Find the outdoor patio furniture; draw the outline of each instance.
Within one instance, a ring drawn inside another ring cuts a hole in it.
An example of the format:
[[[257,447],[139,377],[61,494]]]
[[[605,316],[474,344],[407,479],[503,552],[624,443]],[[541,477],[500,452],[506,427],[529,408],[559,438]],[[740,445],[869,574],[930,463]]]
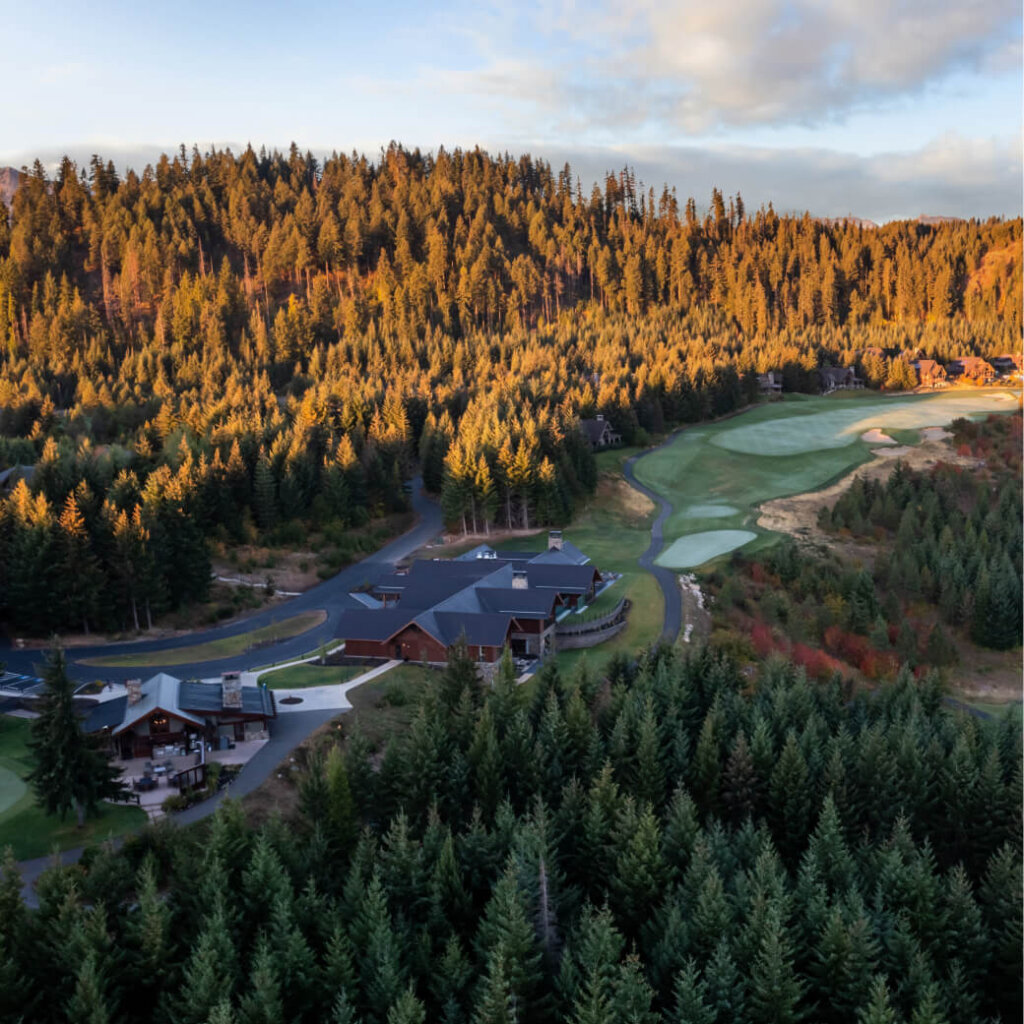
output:
[[[157,779],[147,776],[143,776],[135,781],[134,788],[138,791],[147,792],[157,788],[158,783]]]

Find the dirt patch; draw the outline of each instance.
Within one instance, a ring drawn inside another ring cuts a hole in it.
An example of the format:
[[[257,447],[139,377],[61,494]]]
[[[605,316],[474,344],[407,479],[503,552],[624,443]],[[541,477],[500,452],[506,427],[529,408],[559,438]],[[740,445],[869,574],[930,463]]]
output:
[[[220,580],[227,585],[263,587],[269,578],[275,591],[301,593],[321,582],[317,570],[320,563],[317,553],[303,551],[285,552],[252,546],[242,546],[234,549],[232,560],[212,559],[212,571],[215,576],[227,578]]]
[[[955,693],[966,699],[998,704],[1022,700],[1021,650],[996,651],[980,648],[957,637],[956,642],[962,662],[950,670],[950,680]]]
[[[944,440],[926,440],[914,447],[901,446],[879,449],[872,453],[875,457],[832,485],[821,490],[765,502],[760,506],[757,525],[765,529],[789,534],[797,538],[819,542],[830,541],[832,537],[824,535],[817,527],[818,514],[823,507],[833,507],[837,499],[856,479],[875,480],[886,479],[892,471],[897,457],[906,467],[918,470],[929,468],[941,461],[962,465],[972,465],[974,460],[956,455]]]
[[[637,490],[621,477],[605,473],[599,480],[595,497],[597,501],[614,503],[616,507],[620,508],[626,517],[641,520],[651,515],[655,509],[655,504],[648,496]]]
[[[940,426],[924,427],[920,432],[923,441],[941,441],[953,436],[946,428]]]

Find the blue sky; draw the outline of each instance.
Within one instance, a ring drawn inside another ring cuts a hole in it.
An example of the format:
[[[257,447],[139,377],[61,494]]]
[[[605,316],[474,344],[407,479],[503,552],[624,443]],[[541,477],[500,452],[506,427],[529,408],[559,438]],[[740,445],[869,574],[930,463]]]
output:
[[[683,0],[605,0],[424,4],[401,2],[279,4],[217,0],[160,5],[118,2],[29,4],[0,0],[8,99],[0,110],[0,164],[55,160],[64,151],[81,160],[95,151],[138,170],[162,151],[184,144],[285,147],[293,140],[317,154],[357,149],[372,155],[392,139],[425,149],[480,145],[493,151],[530,152],[575,168],[586,185],[629,162],[648,185],[668,184],[703,203],[713,185],[743,193],[748,206],[772,200],[777,209],[887,219],[926,212],[973,216],[1021,213],[1021,15],[1017,0]]]

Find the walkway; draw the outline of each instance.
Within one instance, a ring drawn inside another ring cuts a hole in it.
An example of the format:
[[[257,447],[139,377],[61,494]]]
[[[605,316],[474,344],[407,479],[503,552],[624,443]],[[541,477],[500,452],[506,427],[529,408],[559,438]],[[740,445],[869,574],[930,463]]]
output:
[[[286,714],[292,715],[310,711],[332,710],[337,712],[350,710],[352,706],[346,697],[349,691],[387,672],[401,664],[399,660],[392,660],[375,667],[343,683],[287,690],[275,688],[274,693],[279,722],[281,715]],[[289,704],[285,701],[296,699],[302,703]]]
[[[674,643],[680,631],[682,622],[682,604],[679,584],[675,572],[654,563],[663,548],[663,524],[675,509],[664,497],[637,481],[634,471],[635,462],[669,444],[676,438],[672,433],[662,444],[629,458],[625,463],[623,469],[624,476],[631,485],[656,503],[660,510],[651,528],[651,545],[638,559],[638,563],[655,577],[664,595],[664,621],[661,640],[669,644]]]

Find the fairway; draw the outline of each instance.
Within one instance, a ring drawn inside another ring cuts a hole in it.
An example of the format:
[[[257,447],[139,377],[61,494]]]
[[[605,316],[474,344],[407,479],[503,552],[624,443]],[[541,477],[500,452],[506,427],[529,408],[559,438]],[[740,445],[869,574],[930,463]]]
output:
[[[875,394],[844,392],[825,397],[793,395],[718,423],[699,425],[680,432],[670,443],[637,460],[634,470],[638,479],[672,503],[674,510],[664,524],[665,548],[657,563],[672,568],[689,568],[704,562],[694,560],[707,551],[705,560],[723,555],[758,536],[772,536],[756,526],[757,506],[768,500],[817,490],[842,477],[872,457],[873,444],[861,440],[861,435],[876,428],[886,433],[897,432],[901,442],[917,443],[922,428],[945,425],[957,417],[982,417],[992,412],[1013,412],[1018,406],[1020,396],[1009,389],[976,389],[935,395],[884,397]],[[739,531],[747,536],[733,542],[700,540],[696,547],[674,546],[677,539],[732,533]]]
[[[674,569],[692,568],[703,564],[712,559],[736,549],[756,538],[757,534],[743,530],[722,530],[692,534],[675,540],[656,560],[657,564]]]
[[[882,399],[872,396],[872,400],[863,402],[846,402],[824,411],[807,414],[794,410],[797,414],[770,422],[752,423],[720,431],[710,438],[711,444],[732,451],[762,456],[784,456],[847,446],[857,441],[861,434],[882,427],[911,430],[948,423],[954,419],[989,412],[1009,411],[1015,401],[1008,392],[993,391]],[[888,440],[874,443],[892,443]]]
[[[0,817],[27,793],[27,785],[14,772],[0,765]]]

